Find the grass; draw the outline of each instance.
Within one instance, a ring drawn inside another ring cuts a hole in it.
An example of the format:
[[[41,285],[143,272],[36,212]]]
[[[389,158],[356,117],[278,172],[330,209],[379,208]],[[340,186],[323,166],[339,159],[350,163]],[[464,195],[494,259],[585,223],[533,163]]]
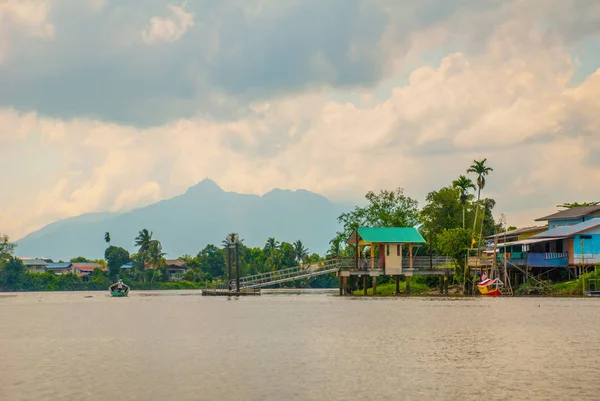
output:
[[[386,296],[396,295],[396,287],[395,282],[389,282],[391,283],[379,284],[377,286],[377,295]],[[425,293],[433,289],[423,282],[413,279],[410,286],[411,294]],[[406,288],[406,282],[401,280],[400,285],[400,292],[405,294]],[[364,296],[364,290],[357,290],[353,291],[353,295],[358,296]],[[367,296],[373,296],[373,288],[368,288]]]

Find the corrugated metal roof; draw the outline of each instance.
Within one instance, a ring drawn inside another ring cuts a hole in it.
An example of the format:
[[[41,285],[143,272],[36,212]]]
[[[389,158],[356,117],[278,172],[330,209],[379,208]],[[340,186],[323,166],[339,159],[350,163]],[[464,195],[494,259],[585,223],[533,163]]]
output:
[[[592,219],[578,224],[566,226],[557,227],[536,235],[535,235],[530,238],[540,238],[555,237],[560,238],[569,237],[581,232],[600,226],[600,218],[596,219]]]
[[[485,237],[487,239],[492,239],[496,237],[502,238],[504,236],[508,236],[521,234],[525,233],[538,231],[547,229],[547,226],[532,226],[530,227],[526,227],[520,228],[513,230],[499,233]]]
[[[166,265],[169,266],[185,267],[186,265],[185,261],[178,259],[166,259],[165,262]]]
[[[600,205],[595,206],[586,206],[576,207],[561,211],[551,215],[536,219],[535,221],[562,220],[573,219],[583,217],[596,212],[600,212]]]
[[[505,243],[506,244],[502,243],[497,244],[497,248],[501,248],[505,246],[524,245],[525,245],[542,242],[546,242],[554,240],[561,239],[562,238],[536,238],[530,237],[532,238],[518,241],[514,241]]]
[[[378,243],[424,243],[426,242],[416,228],[412,227],[395,227],[391,228],[357,228],[359,239],[361,239],[365,242]],[[352,244],[356,242],[356,230],[350,237],[347,242],[348,244]]]
[[[47,269],[64,269],[69,267],[73,265],[72,264],[68,262],[62,263],[58,262],[60,263],[47,263],[46,266]]]
[[[39,259],[26,259],[22,261],[25,266],[46,266],[48,263],[46,261]]]

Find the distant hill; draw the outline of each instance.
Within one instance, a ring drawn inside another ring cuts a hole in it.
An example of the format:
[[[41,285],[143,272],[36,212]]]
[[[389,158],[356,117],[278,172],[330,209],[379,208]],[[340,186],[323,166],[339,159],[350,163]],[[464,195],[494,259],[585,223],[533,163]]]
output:
[[[111,233],[111,244],[124,247],[131,252],[135,251],[134,238],[141,229],[146,228],[154,233],[153,238],[160,240],[169,258],[175,258],[185,254],[194,255],[209,243],[219,245],[228,233],[238,232],[248,246],[263,246],[269,236],[278,240],[290,242],[300,239],[310,251],[322,254],[328,249],[330,240],[338,229],[337,216],[348,208],[331,202],[323,196],[304,190],[294,191],[275,189],[262,196],[225,192],[213,181],[206,179],[189,189],[182,195],[125,213],[101,213],[87,214],[54,222],[18,241],[17,256],[28,257],[44,257],[56,260],[67,260],[73,257],[102,258],[106,245],[103,238],[106,231]]]

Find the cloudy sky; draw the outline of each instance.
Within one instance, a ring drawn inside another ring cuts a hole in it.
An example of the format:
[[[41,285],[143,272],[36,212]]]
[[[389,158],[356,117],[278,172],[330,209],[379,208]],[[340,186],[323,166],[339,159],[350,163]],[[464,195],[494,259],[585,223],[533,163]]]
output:
[[[509,224],[522,225],[554,210],[561,201],[600,201],[600,0],[189,0],[183,3],[160,0],[0,0],[0,231],[16,238],[57,219],[97,211],[122,211],[176,195],[208,176],[227,190],[261,194],[274,187],[312,190],[338,201],[359,201],[367,190],[403,186],[408,194],[422,200],[427,192],[448,184],[464,171],[474,158],[487,158],[494,171],[484,192],[498,201],[497,213],[505,213]]]

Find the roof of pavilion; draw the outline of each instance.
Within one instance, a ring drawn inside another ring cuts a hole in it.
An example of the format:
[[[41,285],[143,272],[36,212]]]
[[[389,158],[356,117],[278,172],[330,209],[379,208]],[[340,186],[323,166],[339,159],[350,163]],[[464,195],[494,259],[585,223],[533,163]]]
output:
[[[400,244],[405,243],[424,243],[426,242],[417,229],[413,227],[384,227],[380,228],[370,227],[361,227],[354,231],[348,239],[347,244],[364,243],[396,243]]]

